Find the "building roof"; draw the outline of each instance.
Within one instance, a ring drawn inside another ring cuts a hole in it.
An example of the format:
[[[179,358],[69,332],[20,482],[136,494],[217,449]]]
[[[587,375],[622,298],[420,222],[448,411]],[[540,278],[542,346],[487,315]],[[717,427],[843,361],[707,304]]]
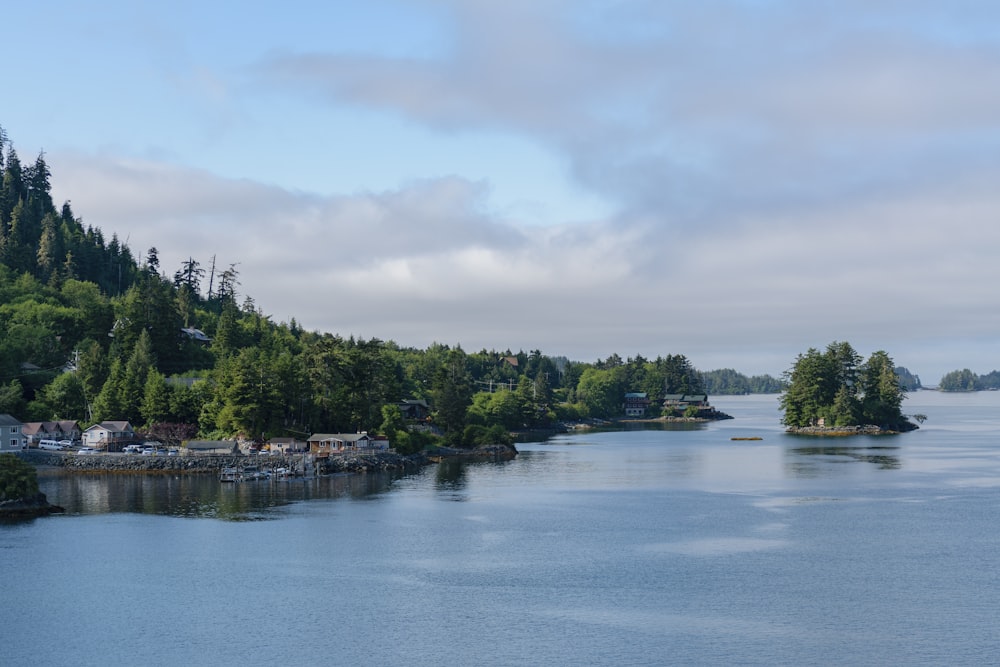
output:
[[[65,433],[80,430],[78,422],[71,420],[60,420],[58,421],[28,422],[24,423],[22,431],[27,435]]]
[[[201,451],[219,449],[232,450],[236,445],[235,441],[213,440],[192,440],[185,443],[185,447],[190,450]]]
[[[356,442],[362,439],[372,439],[367,433],[334,433],[332,434],[312,434],[308,440],[310,442],[316,442],[333,441],[337,440],[347,442]]]
[[[23,423],[11,415],[5,413],[0,415],[0,426],[23,426]]]
[[[88,431],[95,429],[101,429],[114,432],[122,432],[131,431],[132,427],[128,421],[104,421],[102,422],[91,426],[85,430]]]

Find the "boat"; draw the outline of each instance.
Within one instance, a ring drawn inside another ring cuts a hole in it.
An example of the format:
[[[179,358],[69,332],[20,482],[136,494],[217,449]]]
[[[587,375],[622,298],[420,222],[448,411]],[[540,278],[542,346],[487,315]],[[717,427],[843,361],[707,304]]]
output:
[[[752,436],[750,437],[731,437],[731,440],[736,441],[758,441],[764,438],[757,436]]]
[[[232,467],[226,467],[221,470],[219,478],[220,482],[233,483],[242,481],[243,477],[238,468]]]

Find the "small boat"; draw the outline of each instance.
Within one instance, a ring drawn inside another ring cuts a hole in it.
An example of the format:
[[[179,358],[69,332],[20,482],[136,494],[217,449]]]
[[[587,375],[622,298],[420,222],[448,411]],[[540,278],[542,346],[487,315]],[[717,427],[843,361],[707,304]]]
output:
[[[757,436],[753,436],[751,437],[731,437],[731,440],[736,441],[758,441],[764,438]]]
[[[240,482],[243,478],[241,473],[238,468],[232,467],[226,467],[221,470],[219,478],[220,482],[231,483]]]

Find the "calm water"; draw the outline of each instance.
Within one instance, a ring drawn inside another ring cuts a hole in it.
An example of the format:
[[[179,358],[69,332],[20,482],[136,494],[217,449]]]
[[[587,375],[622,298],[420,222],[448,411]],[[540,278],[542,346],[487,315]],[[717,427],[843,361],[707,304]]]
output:
[[[5,567],[0,608],[0,665],[393,665],[986,664],[1000,656],[1000,536],[1000,392],[960,395],[921,392],[908,399],[905,410],[929,416],[921,431],[896,437],[817,440],[783,435],[774,396],[718,398],[716,404],[737,419],[695,428],[568,435],[526,446],[513,463],[431,467],[414,476],[366,476],[225,485],[206,479],[44,476],[43,491],[72,514],[0,527],[0,557]]]

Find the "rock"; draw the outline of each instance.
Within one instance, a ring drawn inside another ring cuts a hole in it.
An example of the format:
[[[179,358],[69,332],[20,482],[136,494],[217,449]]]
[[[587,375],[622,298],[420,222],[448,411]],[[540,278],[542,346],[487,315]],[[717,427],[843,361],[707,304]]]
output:
[[[64,513],[64,508],[49,504],[44,493],[39,492],[33,496],[19,499],[0,501],[0,518],[11,519],[31,518],[53,514]]]

